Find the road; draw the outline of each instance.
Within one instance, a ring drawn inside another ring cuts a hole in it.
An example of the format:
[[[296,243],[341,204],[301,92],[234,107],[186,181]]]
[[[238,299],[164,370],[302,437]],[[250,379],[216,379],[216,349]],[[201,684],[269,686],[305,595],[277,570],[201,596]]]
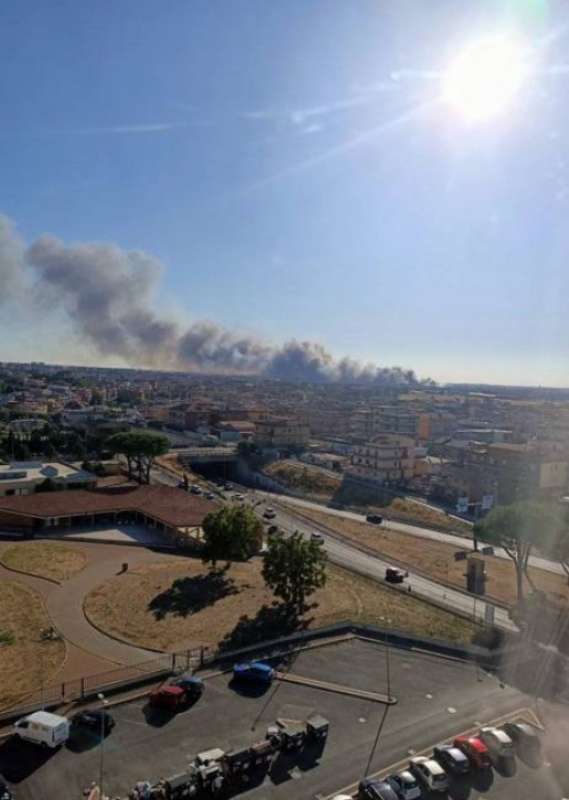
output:
[[[469,551],[473,550],[473,540],[470,538],[422,527],[416,525],[388,520],[389,528],[423,538],[451,544],[457,549],[464,549]],[[317,503],[287,496],[270,494],[258,491],[257,494],[265,496],[268,500],[275,499],[288,505],[315,510],[337,516],[362,522],[366,521],[365,515],[358,514],[354,512],[328,508]],[[559,564],[537,556],[531,556],[529,562],[531,566],[559,574],[565,574]],[[502,548],[494,548],[494,555],[501,558],[510,559],[507,554]]]

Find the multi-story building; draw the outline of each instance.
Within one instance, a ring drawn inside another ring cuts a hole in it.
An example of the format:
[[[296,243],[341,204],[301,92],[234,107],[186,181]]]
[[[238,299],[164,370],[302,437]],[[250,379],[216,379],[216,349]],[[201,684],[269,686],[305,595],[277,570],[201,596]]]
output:
[[[363,444],[354,445],[351,457],[350,473],[356,476],[375,480],[382,483],[386,482],[410,480],[413,476],[415,464],[415,443],[413,438],[391,434],[382,434]]]
[[[305,421],[296,419],[289,417],[273,417],[265,420],[260,420],[255,422],[255,442],[261,447],[278,449],[297,448],[305,448],[309,442],[310,430]]]

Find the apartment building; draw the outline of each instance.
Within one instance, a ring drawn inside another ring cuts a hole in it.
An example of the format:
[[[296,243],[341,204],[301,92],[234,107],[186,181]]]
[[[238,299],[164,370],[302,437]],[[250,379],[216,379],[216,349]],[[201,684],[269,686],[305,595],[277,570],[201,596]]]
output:
[[[415,469],[415,443],[413,438],[391,434],[383,434],[372,438],[368,443],[355,445],[352,452],[349,470],[355,476],[376,480],[381,483],[395,481],[409,480],[413,477]]]
[[[278,449],[295,448],[303,448],[307,446],[310,436],[310,428],[304,420],[299,420],[289,417],[273,417],[265,420],[260,420],[255,422],[255,442],[261,447]]]

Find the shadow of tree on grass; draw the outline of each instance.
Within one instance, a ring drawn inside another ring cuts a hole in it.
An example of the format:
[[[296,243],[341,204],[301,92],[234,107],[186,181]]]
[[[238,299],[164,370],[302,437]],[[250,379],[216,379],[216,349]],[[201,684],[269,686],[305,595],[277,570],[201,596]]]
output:
[[[158,594],[151,599],[148,605],[149,610],[153,612],[155,619],[160,620],[170,614],[175,616],[186,617],[199,611],[230,595],[236,594],[240,591],[235,585],[234,580],[230,578],[222,571],[212,571],[195,576],[190,576],[176,579],[168,589]]]
[[[219,647],[221,651],[236,649],[259,643],[267,640],[274,639],[304,630],[311,624],[312,618],[301,618],[284,605],[274,602],[271,606],[263,605],[253,618],[246,615],[241,616],[233,630],[228,633],[220,643]]]

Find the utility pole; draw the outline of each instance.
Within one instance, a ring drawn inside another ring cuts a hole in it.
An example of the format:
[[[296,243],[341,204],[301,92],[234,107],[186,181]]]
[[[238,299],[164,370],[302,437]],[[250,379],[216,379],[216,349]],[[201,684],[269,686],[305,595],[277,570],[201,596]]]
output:
[[[105,698],[103,693],[98,693],[97,697],[101,702],[103,707],[101,716],[100,739],[100,751],[99,774],[99,800],[104,800],[103,781],[104,783],[104,750],[105,728],[105,708],[108,704],[108,702]]]

